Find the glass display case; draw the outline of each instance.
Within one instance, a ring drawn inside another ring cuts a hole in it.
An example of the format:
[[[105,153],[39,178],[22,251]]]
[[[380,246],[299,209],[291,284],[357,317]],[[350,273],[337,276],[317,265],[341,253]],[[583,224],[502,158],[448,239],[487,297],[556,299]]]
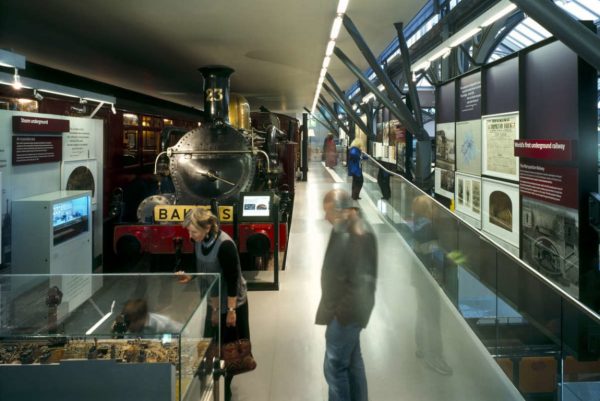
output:
[[[71,273],[88,274],[92,272],[91,191],[55,191],[12,201],[12,272],[22,274],[66,274]]]
[[[0,275],[0,400],[18,399],[123,401],[136,399],[150,401],[206,400],[216,393],[212,367],[218,360],[220,326],[206,321],[210,297],[219,297],[219,274],[191,274],[189,282],[173,274],[118,274],[114,275]]]

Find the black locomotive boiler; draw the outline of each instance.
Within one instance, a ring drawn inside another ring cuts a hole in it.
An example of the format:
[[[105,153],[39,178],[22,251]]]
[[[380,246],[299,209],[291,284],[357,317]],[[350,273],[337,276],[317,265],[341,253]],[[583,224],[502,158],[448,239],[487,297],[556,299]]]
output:
[[[138,222],[115,225],[113,244],[116,256],[146,253],[156,255],[174,254],[178,261],[181,254],[192,253],[193,249],[186,230],[181,227],[181,221],[188,210],[196,206],[211,207],[218,215],[222,229],[236,239],[246,270],[261,270],[276,267],[279,261],[272,263],[275,254],[281,261],[286,248],[288,227],[293,201],[293,182],[296,169],[296,145],[277,125],[277,117],[268,120],[273,122],[257,129],[250,126],[249,104],[242,98],[234,95],[230,107],[229,79],[234,70],[224,66],[211,66],[199,69],[204,78],[204,111],[207,119],[200,126],[184,134],[173,146],[167,147],[170,138],[162,138],[163,150],[156,159],[154,172],[159,183],[157,193],[145,198],[137,208]],[[249,211],[256,199],[268,200],[254,205],[259,208],[253,212]]]

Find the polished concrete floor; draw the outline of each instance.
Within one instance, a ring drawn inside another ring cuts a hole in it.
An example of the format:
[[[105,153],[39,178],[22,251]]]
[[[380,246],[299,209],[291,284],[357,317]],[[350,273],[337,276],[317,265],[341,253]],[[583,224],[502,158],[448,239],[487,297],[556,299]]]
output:
[[[361,210],[377,232],[379,249],[379,273],[375,308],[368,327],[362,333],[361,342],[367,373],[370,401],[420,400],[470,401],[487,400],[518,400],[522,398],[460,316],[400,236],[378,215],[377,202],[369,198],[363,189],[360,202]],[[236,377],[233,382],[234,401],[327,401],[327,387],[322,370],[324,351],[324,327],[314,325],[314,318],[320,295],[320,270],[331,226],[323,219],[322,198],[327,191],[336,187],[350,189],[349,180],[340,168],[335,175],[320,163],[310,164],[307,182],[297,182],[294,211],[286,269],[280,274],[280,291],[256,291],[249,294],[251,334],[254,354],[258,364],[257,370]]]

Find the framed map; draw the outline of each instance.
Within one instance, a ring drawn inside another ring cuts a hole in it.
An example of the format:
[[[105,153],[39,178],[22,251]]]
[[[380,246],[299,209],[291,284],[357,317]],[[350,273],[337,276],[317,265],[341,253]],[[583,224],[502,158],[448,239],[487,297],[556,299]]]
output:
[[[476,120],[456,122],[456,170],[460,172],[481,176],[481,119]]]
[[[519,169],[519,160],[514,154],[514,141],[519,138],[519,113],[504,113],[502,114],[490,115],[482,117],[482,138],[483,144],[482,148],[483,152],[482,157],[482,174],[495,177],[518,181]]]

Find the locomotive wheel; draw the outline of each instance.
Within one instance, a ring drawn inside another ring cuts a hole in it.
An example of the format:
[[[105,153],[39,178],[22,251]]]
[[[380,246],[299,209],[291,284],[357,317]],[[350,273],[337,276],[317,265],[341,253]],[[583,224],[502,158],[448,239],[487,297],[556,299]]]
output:
[[[136,237],[132,235],[124,235],[117,241],[116,248],[116,252],[117,256],[121,257],[126,262],[130,263],[138,261],[142,254],[142,249],[140,241]]]
[[[249,236],[246,241],[246,245],[248,252],[253,256],[258,257],[262,257],[268,255],[270,251],[270,240],[266,234],[262,232],[258,232]]]

